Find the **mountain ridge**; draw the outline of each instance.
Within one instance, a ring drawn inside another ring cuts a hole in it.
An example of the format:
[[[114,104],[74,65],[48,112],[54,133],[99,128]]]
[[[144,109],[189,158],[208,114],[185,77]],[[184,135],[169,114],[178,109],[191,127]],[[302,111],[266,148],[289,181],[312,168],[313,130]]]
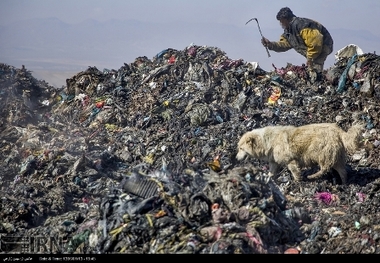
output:
[[[242,25],[241,27],[210,22],[211,23],[185,22],[177,21],[173,23],[153,23],[124,19],[114,19],[101,22],[91,19],[74,24],[65,23],[57,18],[50,17],[42,19],[29,19],[8,24],[0,27],[0,62],[19,67],[23,64],[33,71],[80,71],[90,66],[96,66],[100,68],[119,68],[125,63],[130,63],[140,56],[146,56],[150,58],[166,48],[171,48],[182,50],[192,43],[198,45],[215,46],[226,52],[227,56],[233,59],[240,59],[259,62],[260,66],[266,70],[272,70],[272,63],[279,67],[286,66],[286,63],[299,64],[305,63],[305,59],[294,51],[278,54],[271,52],[271,58],[267,57],[265,50],[261,44],[258,29],[254,26]],[[334,53],[348,44],[356,44],[365,52],[374,52],[378,46],[380,38],[366,30],[329,29],[334,39]],[[262,27],[266,37],[272,40],[277,40],[282,30]],[[325,67],[333,65],[335,57],[331,54],[326,62]]]

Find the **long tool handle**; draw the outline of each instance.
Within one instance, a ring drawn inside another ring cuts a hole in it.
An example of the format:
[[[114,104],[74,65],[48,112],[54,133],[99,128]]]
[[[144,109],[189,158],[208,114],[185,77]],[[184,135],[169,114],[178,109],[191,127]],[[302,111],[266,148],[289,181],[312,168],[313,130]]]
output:
[[[267,54],[268,54],[268,57],[272,57],[271,56],[269,52],[269,50],[267,46],[265,46]]]
[[[252,18],[246,22],[246,26],[250,21],[255,20],[257,23],[258,27],[261,37],[264,38],[264,37],[261,30],[259,23],[257,18]],[[266,46],[265,46],[268,57],[271,57],[269,51],[268,47]]]
[[[257,19],[254,19],[257,23],[260,34],[263,39],[264,37],[261,30],[259,23]],[[269,51],[268,47],[266,46],[265,46],[267,54],[268,54],[268,57],[271,57]]]

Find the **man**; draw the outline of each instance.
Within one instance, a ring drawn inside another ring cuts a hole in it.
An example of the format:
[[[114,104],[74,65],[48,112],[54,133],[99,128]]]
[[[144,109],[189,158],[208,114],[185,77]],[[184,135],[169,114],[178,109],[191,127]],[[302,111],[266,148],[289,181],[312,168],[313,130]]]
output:
[[[324,63],[328,55],[332,53],[333,49],[333,40],[327,29],[319,23],[313,20],[306,18],[302,18],[295,16],[290,8],[285,7],[280,9],[276,17],[279,20],[284,32],[281,36],[279,41],[275,42],[272,42],[265,38],[262,38],[261,42],[265,47],[276,52],[284,52],[293,49],[302,55],[307,59],[306,63],[310,71],[315,72],[316,74],[316,81],[321,79]]]

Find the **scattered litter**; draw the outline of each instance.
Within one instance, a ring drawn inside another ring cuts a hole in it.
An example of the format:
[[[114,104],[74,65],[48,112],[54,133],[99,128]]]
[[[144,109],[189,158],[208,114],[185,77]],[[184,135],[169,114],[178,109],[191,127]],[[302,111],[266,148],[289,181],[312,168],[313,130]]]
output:
[[[65,246],[52,248],[52,253],[126,253],[217,254],[226,253],[261,254],[365,253],[380,253],[380,249],[373,240],[378,240],[380,235],[379,155],[380,59],[376,54],[360,52],[357,47],[355,54],[340,52],[333,67],[325,71],[320,82],[312,83],[306,67],[289,64],[269,72],[260,68],[258,63],[229,58],[220,48],[192,44],[183,50],[164,49],[152,59],[142,56],[116,70],[90,67],[66,80],[66,85],[58,90],[42,80],[36,80],[26,68],[0,64],[1,139],[0,176],[0,233],[2,238],[39,236],[63,238]],[[360,121],[365,122],[362,150],[348,156],[348,184],[342,186],[335,171],[330,171],[317,180],[307,180],[308,171],[303,171],[301,182],[294,182],[285,168],[277,179],[269,177],[267,165],[251,158],[238,163],[235,159],[237,141],[243,133],[253,128],[275,125],[299,125],[324,122],[337,122],[344,130]],[[0,249],[6,252],[16,252],[20,249],[14,243]],[[339,238],[356,236],[361,231],[362,238]],[[42,251],[22,251],[33,253]]]

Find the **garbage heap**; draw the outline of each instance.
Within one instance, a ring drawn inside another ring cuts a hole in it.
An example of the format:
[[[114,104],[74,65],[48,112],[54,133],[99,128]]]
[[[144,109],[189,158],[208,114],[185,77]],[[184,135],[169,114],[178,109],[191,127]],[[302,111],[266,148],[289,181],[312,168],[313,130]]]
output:
[[[217,47],[191,45],[182,50],[169,48],[160,52],[152,59],[142,56],[116,70],[89,68],[69,78],[61,89],[55,89],[44,81],[36,80],[24,66],[20,69],[0,63],[1,139],[1,176],[0,231],[2,240],[20,241],[2,243],[1,252],[18,252],[23,240],[39,236],[59,238],[61,246],[42,246],[49,253],[244,253],[380,253],[378,244],[380,236],[379,121],[380,94],[379,81],[380,57],[371,53],[342,57],[329,69],[324,72],[322,81],[314,82],[306,67],[289,64],[280,68],[273,65],[273,71],[264,71],[257,63],[231,59]],[[339,177],[333,170],[317,181],[305,179],[310,170],[303,171],[304,181],[294,182],[285,168],[277,180],[269,179],[267,164],[251,158],[240,163],[235,160],[237,142],[241,135],[250,129],[272,125],[302,125],[311,123],[334,122],[346,130],[355,121],[364,122],[366,127],[363,133],[364,147],[348,159],[348,184],[341,185]],[[40,253],[41,246],[30,246],[25,253]]]

